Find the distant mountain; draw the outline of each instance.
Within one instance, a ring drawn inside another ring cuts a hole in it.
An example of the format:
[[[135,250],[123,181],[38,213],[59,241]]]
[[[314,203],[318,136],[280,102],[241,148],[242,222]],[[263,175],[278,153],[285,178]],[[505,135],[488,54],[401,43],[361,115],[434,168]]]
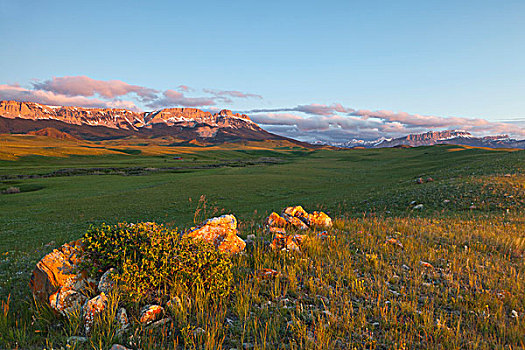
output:
[[[302,146],[308,146],[308,144],[273,134],[262,129],[246,115],[233,113],[229,110],[223,110],[214,114],[194,108],[171,108],[148,112],[137,112],[124,109],[68,107],[60,106],[51,106],[30,102],[0,101],[0,133],[34,133],[39,130],[48,128],[55,129],[61,133],[66,133],[76,138],[90,140],[114,139],[132,136],[145,137],[162,137],[169,136],[185,142],[195,141],[200,143],[211,144],[227,142],[273,140],[287,140]],[[51,131],[54,136],[59,135],[56,131]],[[42,130],[40,134],[47,132]]]
[[[359,147],[372,148],[395,147],[411,147],[426,146],[440,144],[450,144],[472,146],[478,147],[501,148],[518,148],[525,149],[525,140],[518,140],[512,139],[507,135],[476,137],[468,132],[457,130],[448,130],[444,131],[431,131],[419,134],[412,134],[402,137],[389,139],[385,138],[369,141],[354,139],[344,143],[330,145],[349,148]]]
[[[78,141],[78,140],[69,134],[65,132],[63,132],[51,127],[47,127],[42,129],[28,132],[29,135],[44,136],[59,139],[65,140]]]

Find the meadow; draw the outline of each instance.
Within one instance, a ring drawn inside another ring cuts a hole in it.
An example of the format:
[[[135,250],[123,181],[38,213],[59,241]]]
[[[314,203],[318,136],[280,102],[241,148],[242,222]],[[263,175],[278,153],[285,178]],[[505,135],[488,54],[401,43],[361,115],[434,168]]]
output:
[[[170,311],[171,322],[159,329],[136,328],[130,347],[145,349],[166,348],[245,348],[392,349],[427,348],[516,349],[524,346],[525,286],[523,282],[525,239],[525,152],[448,146],[361,150],[310,150],[286,145],[229,147],[155,146],[159,151],[147,153],[147,146],[103,144],[101,154],[72,153],[18,156],[0,160],[0,191],[18,187],[20,193],[0,194],[0,298],[4,310],[0,318],[0,348],[109,348],[113,342],[127,342],[110,331],[95,335],[87,343],[66,345],[71,333],[66,321],[34,316],[33,304],[27,284],[35,263],[45,254],[64,243],[81,237],[91,224],[153,221],[183,230],[206,218],[232,212],[239,219],[241,236],[256,235],[245,254],[233,258],[234,283],[229,298],[212,301],[204,295],[184,299],[182,308]],[[265,216],[290,205],[301,205],[309,211],[322,209],[336,220],[326,240],[317,239],[314,231],[300,253],[274,253],[267,248],[271,237],[262,227]],[[279,271],[275,279],[258,279],[256,272],[264,267]]]

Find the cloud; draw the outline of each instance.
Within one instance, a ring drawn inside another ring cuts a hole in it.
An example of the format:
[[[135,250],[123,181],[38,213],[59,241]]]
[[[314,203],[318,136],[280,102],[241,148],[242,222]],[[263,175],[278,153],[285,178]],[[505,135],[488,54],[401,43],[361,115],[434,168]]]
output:
[[[252,113],[264,113],[268,112],[272,113],[285,112],[300,112],[312,115],[321,115],[326,116],[331,115],[335,113],[352,113],[356,111],[354,109],[345,107],[338,103],[330,105],[316,104],[301,105],[291,108],[260,109],[255,109],[243,112],[243,113],[247,114]]]
[[[170,89],[162,91],[147,87],[129,84],[119,80],[110,80],[106,81],[93,79],[86,76],[66,76],[62,77],[55,77],[42,81],[36,80],[31,83],[29,88],[23,88],[18,85],[2,85],[3,89],[0,98],[51,104],[88,107],[124,107],[139,111],[140,106],[155,109],[180,106],[185,107],[207,107],[216,105],[220,102],[231,104],[236,99],[255,98],[262,99],[260,95],[236,91],[227,91],[203,89],[207,96],[187,96],[187,94],[196,91],[187,85],[178,85],[177,89]]]
[[[153,108],[161,108],[173,106],[193,107],[206,106],[211,106],[217,104],[213,98],[203,97],[186,97],[183,93],[173,90],[167,90],[163,92],[163,97],[157,99],[147,104],[148,107]]]
[[[262,99],[264,98],[260,95],[250,93],[246,93],[239,91],[230,90],[230,91],[225,90],[225,91],[210,89],[203,89],[204,92],[212,95],[216,97],[223,98],[229,101],[228,97],[239,98],[248,99],[246,98]]]
[[[178,88],[179,91],[188,92],[194,91],[195,90],[190,87],[185,85],[179,85]]]
[[[107,101],[95,98],[89,98],[81,96],[70,96],[49,91],[41,90],[32,90],[14,85],[0,85],[0,100],[11,100],[40,103],[49,105],[70,106],[75,106],[91,108],[123,108],[133,110],[140,110],[133,101],[114,99],[110,101]]]
[[[524,118],[519,118],[512,120],[495,122],[480,118],[448,117],[381,110],[376,111],[352,108],[339,103],[327,104],[310,103],[297,105],[293,107],[253,109],[248,111],[237,111],[248,115],[265,129],[282,135],[307,141],[323,140],[328,141],[346,141],[353,138],[368,139],[382,137],[399,137],[407,134],[425,132],[431,130],[460,129],[468,131],[476,135],[499,134],[508,134],[514,138],[525,138]],[[158,109],[176,106],[206,108],[210,110],[220,109],[226,103],[232,103],[237,99],[252,99],[261,100],[262,96],[250,93],[233,90],[202,89],[203,96],[195,96],[195,89],[185,85],[176,85],[177,89],[170,89],[162,91],[147,87],[129,84],[119,80],[97,80],[84,76],[65,76],[39,81],[35,81],[26,87],[18,85],[0,85],[0,99],[34,102],[55,105],[107,108],[124,108],[138,111],[143,107],[150,109]]]
[[[64,95],[69,96],[83,96],[88,97],[98,95],[105,98],[111,99],[133,93],[143,101],[150,101],[156,99],[158,91],[153,89],[136,85],[131,85],[119,80],[111,80],[107,81],[97,80],[84,76],[66,76],[64,77],[54,77],[49,80],[33,82],[33,87],[38,90],[42,90]]]
[[[300,111],[301,114],[288,112],[280,113],[269,112],[261,113],[256,113],[250,116],[252,120],[260,124],[266,130],[306,141],[312,141],[319,140],[335,142],[343,142],[353,138],[360,139],[372,139],[380,137],[400,137],[412,133],[420,133],[432,130],[457,129],[466,130],[476,135],[499,134],[508,134],[521,139],[525,136],[525,129],[520,128],[515,125],[501,122],[491,122],[487,120],[478,118],[443,117],[412,114],[403,112],[355,110],[341,106],[336,110],[335,105],[328,106],[310,104],[290,108],[272,109],[279,111]],[[330,111],[336,112],[328,115]]]

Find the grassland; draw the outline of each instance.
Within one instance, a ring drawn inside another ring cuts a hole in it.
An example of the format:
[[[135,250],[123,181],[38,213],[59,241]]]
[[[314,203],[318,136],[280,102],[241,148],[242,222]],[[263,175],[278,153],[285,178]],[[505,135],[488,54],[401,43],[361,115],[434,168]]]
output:
[[[91,224],[148,221],[155,221],[184,229],[192,225],[200,197],[206,198],[206,209],[199,212],[201,218],[232,212],[239,218],[241,235],[255,234],[257,238],[246,254],[234,260],[236,277],[231,297],[225,301],[194,300],[181,311],[173,311],[171,328],[157,331],[138,330],[136,347],[153,348],[173,346],[174,341],[196,348],[391,348],[515,348],[524,347],[525,327],[521,319],[525,313],[524,267],[525,233],[525,152],[496,151],[447,146],[424,147],[412,149],[353,150],[344,151],[295,149],[287,145],[254,145],[218,147],[174,147],[156,144],[146,152],[144,142],[104,143],[95,155],[85,151],[73,154],[57,141],[52,155],[14,154],[13,160],[0,160],[0,190],[17,186],[21,193],[0,195],[0,298],[4,303],[11,294],[10,309],[0,321],[0,346],[16,348],[40,347],[47,342],[57,349],[65,345],[68,333],[62,328],[31,319],[31,301],[27,284],[33,265],[47,252],[65,242],[79,238]],[[270,238],[260,227],[267,213],[294,204],[302,204],[307,210],[322,209],[337,219],[329,240],[309,240],[301,255],[269,253],[266,243]],[[278,279],[267,281],[254,277],[259,268],[273,268],[280,272]],[[188,330],[200,328],[206,332],[188,338]],[[435,181],[416,184],[417,177]],[[403,247],[386,242],[394,237]],[[78,346],[98,348],[97,344]]]

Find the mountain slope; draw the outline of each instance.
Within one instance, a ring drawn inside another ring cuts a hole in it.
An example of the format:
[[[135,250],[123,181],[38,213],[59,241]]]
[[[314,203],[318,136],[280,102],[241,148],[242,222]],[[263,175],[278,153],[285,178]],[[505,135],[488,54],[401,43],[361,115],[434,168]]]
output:
[[[122,109],[88,108],[52,106],[29,102],[5,101],[0,101],[0,133],[27,133],[46,128],[53,128],[79,138],[90,140],[112,139],[132,136],[145,137],[159,137],[170,136],[183,141],[190,141],[194,140],[204,143],[216,143],[246,141],[281,140],[292,141],[303,147],[309,144],[282,137],[265,131],[243,114],[235,114],[228,110],[223,110],[214,114],[194,108],[172,108],[159,110],[151,112],[139,112]]]

